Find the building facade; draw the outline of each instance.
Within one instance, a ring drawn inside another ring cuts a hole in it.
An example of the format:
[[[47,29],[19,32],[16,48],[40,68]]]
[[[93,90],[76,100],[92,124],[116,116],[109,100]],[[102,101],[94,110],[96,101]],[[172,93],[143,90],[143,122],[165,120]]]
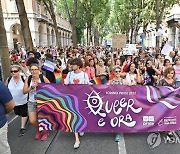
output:
[[[146,46],[149,47],[156,47],[156,37],[160,37],[160,48],[163,40],[163,39],[167,39],[168,43],[175,48],[180,48],[180,6],[178,5],[174,5],[174,6],[169,12],[171,13],[165,17],[167,18],[161,23],[161,28],[160,28],[157,33],[156,30],[155,24],[152,23],[148,25],[146,35]]]
[[[24,3],[27,15],[29,21],[29,25],[33,42],[34,46],[51,47],[49,46],[53,47],[56,46],[56,40],[55,31],[53,27],[53,22],[48,12],[45,8],[42,2],[38,0],[24,0]],[[8,45],[9,49],[19,49],[17,48],[24,45],[23,39],[22,35],[20,22],[16,4],[15,0],[4,0],[6,1],[2,1],[2,5],[4,20],[5,27],[7,35]],[[72,44],[72,40],[71,38],[72,32],[70,23],[59,15],[57,13],[56,20],[57,20],[59,35],[60,33],[62,47],[70,46]]]

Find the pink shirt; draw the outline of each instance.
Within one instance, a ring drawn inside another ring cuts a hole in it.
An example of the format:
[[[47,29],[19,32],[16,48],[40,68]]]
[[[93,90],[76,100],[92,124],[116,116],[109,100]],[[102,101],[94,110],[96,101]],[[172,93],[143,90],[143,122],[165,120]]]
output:
[[[83,71],[87,73],[90,80],[94,78],[95,76],[95,70],[92,68],[88,67],[83,70]]]

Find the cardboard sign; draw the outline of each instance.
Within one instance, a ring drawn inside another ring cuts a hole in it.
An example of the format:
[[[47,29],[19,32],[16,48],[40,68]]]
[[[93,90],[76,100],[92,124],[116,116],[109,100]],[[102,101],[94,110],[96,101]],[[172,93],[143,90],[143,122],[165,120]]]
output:
[[[169,55],[172,50],[173,52],[173,47],[171,46],[167,43],[166,43],[161,51],[161,53],[167,56]]]
[[[112,39],[112,47],[114,48],[118,48],[118,49],[126,47],[126,35],[124,34],[115,34]]]

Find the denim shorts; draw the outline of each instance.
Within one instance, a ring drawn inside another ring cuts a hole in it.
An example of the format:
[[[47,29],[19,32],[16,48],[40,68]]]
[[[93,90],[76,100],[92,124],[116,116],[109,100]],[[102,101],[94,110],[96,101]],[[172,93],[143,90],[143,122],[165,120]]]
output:
[[[28,101],[28,112],[37,112],[37,102],[32,102]]]

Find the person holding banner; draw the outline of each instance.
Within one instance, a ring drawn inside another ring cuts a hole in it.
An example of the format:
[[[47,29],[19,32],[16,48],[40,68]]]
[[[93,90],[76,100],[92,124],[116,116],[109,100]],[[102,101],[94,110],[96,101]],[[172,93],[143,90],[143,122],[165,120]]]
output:
[[[164,86],[168,86],[176,88],[174,87],[176,87],[175,76],[175,69],[173,67],[169,67],[165,69],[164,72],[163,77],[164,77],[161,81],[160,79],[159,85]]]
[[[72,71],[68,73],[66,79],[65,77],[64,83],[65,85],[72,84],[89,84],[89,81],[88,74],[82,71],[83,63],[81,59],[80,58],[77,58],[73,59],[70,63],[72,67]],[[82,136],[85,134],[82,132],[79,134],[76,132],[75,133],[75,140],[74,149],[75,149],[79,148],[80,144],[79,135]]]
[[[30,122],[37,130],[35,137],[36,140],[41,138],[42,141],[46,140],[48,135],[48,131],[41,132],[39,129],[37,118],[37,107],[36,92],[36,88],[38,85],[38,83],[50,83],[48,79],[40,73],[40,66],[39,68],[38,64],[31,64],[30,67],[30,71],[32,75],[26,78],[24,85],[23,92],[24,94],[28,94],[28,106],[29,120]]]
[[[112,80],[108,80],[110,81],[106,84],[109,85],[127,85],[131,84],[129,83],[125,80],[123,78],[122,79],[120,74],[121,72],[121,67],[118,65],[117,65],[113,67],[113,71],[115,75],[113,79]],[[118,142],[119,142],[122,135],[119,133],[117,133],[115,137],[115,141]]]
[[[167,86],[175,88],[176,87],[175,76],[175,69],[173,67],[169,67],[165,69],[164,72],[163,76],[165,77],[159,82],[160,87],[161,86]],[[167,139],[170,139],[174,136],[175,132],[176,131],[170,131],[165,133],[167,133]]]

